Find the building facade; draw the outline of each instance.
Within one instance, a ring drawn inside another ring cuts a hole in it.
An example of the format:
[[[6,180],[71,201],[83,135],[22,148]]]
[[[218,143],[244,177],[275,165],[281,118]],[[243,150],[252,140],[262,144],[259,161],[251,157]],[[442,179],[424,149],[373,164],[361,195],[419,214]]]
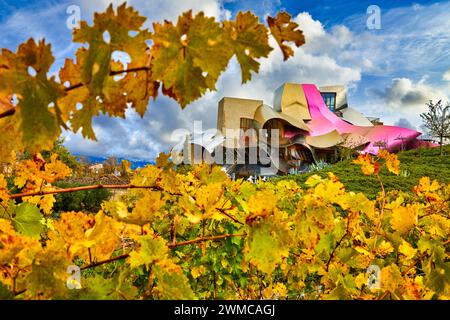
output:
[[[366,117],[356,110],[348,106],[346,90],[344,86],[331,86],[318,88],[314,85],[306,84],[285,83],[275,91],[273,105],[267,105],[261,100],[256,100],[226,97],[218,103],[217,131],[213,133],[194,133],[187,138],[183,145],[183,150],[174,150],[183,153],[184,162],[196,163],[204,161],[220,164],[229,171],[242,175],[269,175],[303,171],[309,165],[320,160],[331,163],[338,158],[338,148],[349,148],[364,153],[377,154],[381,147],[393,152],[416,147],[421,144],[417,138],[421,133],[411,129],[383,125]]]

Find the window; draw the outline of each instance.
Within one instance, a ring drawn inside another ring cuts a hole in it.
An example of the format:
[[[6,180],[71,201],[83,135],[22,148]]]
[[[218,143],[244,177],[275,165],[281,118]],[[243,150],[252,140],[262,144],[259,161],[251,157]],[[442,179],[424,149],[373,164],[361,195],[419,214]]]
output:
[[[336,93],[334,92],[323,92],[321,94],[325,103],[330,110],[334,112],[336,107]]]
[[[254,119],[246,118],[240,118],[240,128],[244,130],[245,131],[249,129],[256,129],[257,127],[256,121]]]

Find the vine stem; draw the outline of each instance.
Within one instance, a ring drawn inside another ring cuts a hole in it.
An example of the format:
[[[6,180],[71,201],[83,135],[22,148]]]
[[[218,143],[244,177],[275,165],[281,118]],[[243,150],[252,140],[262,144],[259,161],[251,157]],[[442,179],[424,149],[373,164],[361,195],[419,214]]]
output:
[[[148,72],[152,69],[148,66],[142,66],[144,67],[139,67],[122,70],[110,71],[109,76],[113,76],[118,75],[125,73],[144,71]],[[16,111],[16,107],[12,107],[0,113],[0,119],[3,118],[14,115]],[[85,84],[81,83],[77,83],[75,84],[65,88],[64,89],[65,92],[68,92],[84,86]]]
[[[141,186],[129,184],[123,185],[109,185],[99,184],[101,185],[82,186],[80,187],[66,188],[50,190],[37,191],[33,192],[27,192],[23,193],[13,194],[9,196],[10,199],[14,199],[31,196],[37,196],[51,194],[68,193],[73,192],[90,190],[99,189],[150,189],[154,190],[165,191],[161,187],[155,186]],[[182,195],[177,193],[171,193],[171,195]]]
[[[7,116],[12,116],[15,112],[15,108],[13,107],[11,108],[10,108],[1,113],[0,114],[0,118],[9,117]]]
[[[236,223],[241,224],[239,225],[244,225],[244,223],[235,218],[229,214],[223,209],[221,208],[217,208],[218,211],[225,216],[232,220]]]
[[[406,275],[409,271],[415,267],[416,267],[417,263],[427,254],[424,254],[420,255],[416,258],[412,264],[408,266],[406,270],[405,269],[402,273],[401,272],[402,276]]]
[[[382,224],[382,220],[384,215],[386,200],[386,194],[384,186],[382,181],[379,175],[377,174],[376,176],[379,183],[381,187],[382,195],[383,199],[382,200],[382,204],[380,216],[380,220],[377,227],[377,233],[380,229]]]
[[[341,244],[344,239],[349,233],[349,227],[350,221],[348,217],[347,219],[347,225],[345,234],[344,234],[336,244],[336,245],[331,253],[329,258],[326,264],[326,270],[328,273],[329,266],[334,256],[337,249]]]
[[[168,247],[172,249],[178,247],[193,244],[209,241],[215,241],[226,238],[235,237],[244,237],[248,234],[244,233],[240,233],[242,234],[225,234],[216,236],[212,236],[202,237],[186,241],[168,244]],[[125,259],[129,257],[129,254],[122,254],[122,255],[105,260],[93,263],[88,265],[81,268],[79,269],[83,270],[99,266],[105,264],[120,260]]]

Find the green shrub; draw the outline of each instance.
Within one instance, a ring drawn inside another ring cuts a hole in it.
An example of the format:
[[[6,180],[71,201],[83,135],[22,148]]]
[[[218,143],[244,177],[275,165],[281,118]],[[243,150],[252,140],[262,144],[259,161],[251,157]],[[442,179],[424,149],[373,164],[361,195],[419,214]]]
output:
[[[56,201],[53,208],[55,212],[77,211],[92,212],[98,212],[101,208],[101,203],[105,200],[109,199],[112,194],[109,190],[105,189],[96,189],[92,190],[72,192],[68,193],[55,194]],[[83,184],[75,183],[61,182],[57,182],[54,186],[61,188],[70,188],[83,186]]]
[[[439,156],[439,148],[423,148],[401,152],[397,155],[400,161],[400,169],[408,174],[401,174],[397,176],[388,173],[386,169],[381,170],[380,175],[386,191],[395,190],[399,190],[410,193],[413,187],[417,185],[421,177],[427,176],[431,179],[435,179],[442,183],[450,183],[450,146],[444,146],[444,156]],[[375,199],[380,191],[380,186],[374,176],[364,176],[361,171],[360,167],[351,163],[352,159],[339,162],[321,170],[317,171],[294,175],[283,176],[271,179],[273,181],[286,180],[295,180],[300,186],[304,187],[304,183],[310,175],[317,174],[325,178],[328,172],[333,172],[346,187],[346,190],[356,192],[363,192],[369,199]]]

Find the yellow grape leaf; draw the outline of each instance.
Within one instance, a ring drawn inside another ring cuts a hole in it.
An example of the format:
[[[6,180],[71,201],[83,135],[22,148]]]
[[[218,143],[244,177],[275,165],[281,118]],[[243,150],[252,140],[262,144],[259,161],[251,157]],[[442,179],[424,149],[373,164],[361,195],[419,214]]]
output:
[[[161,191],[154,191],[147,190],[144,192],[144,196],[137,201],[131,213],[125,216],[120,216],[119,220],[130,223],[142,226],[146,224],[151,223],[159,218],[157,213],[165,203],[166,201],[162,199]]]
[[[371,175],[378,172],[379,167],[378,163],[375,162],[370,154],[360,154],[357,159],[353,160],[352,163],[357,164],[361,166],[361,171],[362,171],[364,175]]]
[[[166,192],[172,194],[176,194],[180,193],[180,189],[182,185],[182,183],[174,170],[163,170],[160,175],[160,180],[158,181],[158,185]]]
[[[378,154],[379,157],[385,160],[385,163],[388,170],[392,173],[399,175],[400,171],[400,162],[396,154],[389,153],[386,149],[381,149]]]
[[[248,82],[251,78],[251,70],[258,74],[260,63],[255,59],[263,57],[267,57],[272,50],[268,42],[268,33],[266,28],[263,24],[259,23],[259,18],[249,11],[244,13],[240,11],[236,16],[235,21],[224,21],[223,23],[224,29],[229,38],[230,43],[241,67],[242,83]]]
[[[60,215],[59,219],[53,221],[52,225],[54,230],[50,232],[49,236],[55,244],[60,238],[67,250],[68,255],[72,257],[81,252],[85,257],[87,254],[86,246],[84,246],[86,239],[85,232],[90,229],[95,225],[95,220],[94,216],[85,214],[80,212],[67,212]]]
[[[23,200],[29,203],[31,203],[36,205],[47,215],[51,215],[53,206],[56,201],[55,197],[51,194],[47,194],[49,195],[40,196],[28,197],[24,197]]]
[[[276,187],[278,191],[285,191],[287,195],[291,195],[290,196],[297,194],[302,191],[301,187],[293,180],[281,180],[276,183]]]
[[[299,47],[305,43],[305,39],[302,31],[298,28],[298,24],[292,21],[291,20],[291,16],[286,12],[279,12],[276,18],[268,16],[267,21],[272,35],[275,39],[283,52],[284,60],[287,60],[289,57],[294,55],[293,49],[284,43],[286,42],[294,42],[295,46]]]
[[[248,235],[247,242],[248,251],[245,252],[245,258],[260,270],[270,275],[282,261],[283,258],[288,256],[290,246],[294,246],[296,242],[292,241],[290,228],[287,223],[283,220],[281,211],[276,213],[260,221],[253,223]]]
[[[123,221],[128,222],[127,218],[129,217],[130,213],[130,212],[126,203],[121,201],[115,201],[112,200],[108,201],[104,201],[102,204],[102,209],[111,215],[116,219],[120,221]]]
[[[249,222],[257,217],[262,216],[262,217],[266,216],[271,213],[272,213],[276,206],[278,199],[274,192],[270,190],[260,190],[262,191],[257,191],[254,195],[250,197],[247,203],[248,210],[251,215],[247,217],[247,221]]]
[[[383,240],[376,248],[376,253],[381,256],[384,257],[390,253],[391,253],[395,250],[394,249],[390,242]]]
[[[66,58],[63,67],[59,71],[59,76],[61,84],[67,89],[74,86],[78,86],[82,83],[81,72],[81,66],[83,63],[83,58],[84,54],[82,52],[87,49],[81,48],[75,53],[76,59],[76,64],[73,59]],[[59,98],[58,102],[61,107],[62,114],[62,118],[67,122],[70,118],[70,113],[76,110],[76,103],[85,101],[89,95],[89,88],[82,86],[78,88],[73,90],[68,91],[64,96]]]
[[[23,188],[24,186],[31,191],[39,191],[48,189],[48,185],[44,182],[52,182],[66,177],[71,174],[71,169],[61,161],[57,160],[57,154],[52,154],[51,158],[51,162],[47,163],[45,161],[39,153],[37,153],[32,160],[25,160],[16,164],[14,182],[18,188]]]
[[[13,227],[13,221],[5,219],[0,219],[0,266],[12,265],[22,269],[31,264],[35,254],[42,249],[38,238],[20,235]]]
[[[204,272],[205,274],[206,268],[202,265],[198,267],[194,267],[190,269],[192,277],[195,279],[196,279],[202,275]]]
[[[42,197],[38,204],[40,208],[46,215],[50,215],[52,212],[53,206],[56,201],[55,197],[54,196],[50,194],[51,195],[46,195],[42,196]]]
[[[0,174],[0,202],[9,199],[9,195],[7,183],[3,174]]]
[[[74,42],[85,43],[89,45],[88,49],[84,53],[84,61],[81,80],[84,84],[88,84],[91,93],[97,95],[102,94],[102,88],[105,78],[109,76],[111,57],[112,52],[116,51],[123,51],[129,54],[132,62],[133,63],[140,66],[145,65],[148,59],[145,54],[147,46],[146,42],[150,37],[150,32],[146,29],[141,30],[146,18],[142,16],[132,8],[124,3],[117,8],[116,13],[111,3],[105,13],[97,13],[94,17],[93,25],[89,26],[84,20],[80,24],[80,28],[74,29]],[[137,32],[133,37],[131,31]],[[105,36],[105,32],[109,33],[109,37]]]
[[[316,186],[314,190],[314,194],[329,202],[335,203],[339,202],[341,198],[345,195],[345,188],[343,184],[341,182],[337,181],[335,182],[331,180],[327,180],[317,185]]]
[[[410,260],[413,259],[417,252],[417,249],[414,249],[407,241],[403,240],[402,239],[402,244],[400,244],[399,249],[399,253],[403,254],[406,258],[406,260]]]
[[[221,184],[215,183],[217,184],[210,184],[199,187],[195,195],[196,202],[196,206],[202,211],[205,218],[209,216],[215,212],[216,207],[220,207],[221,203],[223,203],[222,197],[223,193],[223,189]]]
[[[128,174],[133,172],[133,170],[131,168],[132,163],[129,161],[124,159],[123,161],[122,159],[121,165],[123,169],[124,169],[127,174],[128,172]]]
[[[156,181],[161,173],[161,170],[155,166],[151,165],[147,165],[142,169],[137,172],[134,176],[131,181],[131,184],[139,186],[154,186]]]
[[[437,215],[430,215],[420,219],[420,226],[430,234],[434,237],[441,237],[444,239],[450,238],[450,220],[448,217]]]
[[[66,272],[67,268],[72,262],[67,259],[64,251],[53,248],[45,248],[43,251],[36,255],[32,265],[31,271],[27,276],[23,285],[26,286],[25,296],[29,299],[49,299],[55,297],[64,297],[68,292],[66,284],[68,276]]]
[[[99,115],[100,107],[99,100],[91,97],[89,87],[83,86],[82,71],[85,61],[86,53],[87,49],[83,48],[79,48],[75,55],[76,55],[76,63],[70,59],[66,59],[64,66],[59,70],[59,76],[62,84],[67,88],[78,86],[77,88],[67,92],[65,96],[60,98],[58,101],[62,108],[62,115],[65,120],[70,120],[73,131],[76,132],[81,128],[83,137],[95,140],[95,134],[92,127],[91,122],[92,117]]]
[[[142,266],[149,266],[158,261],[166,259],[168,253],[168,249],[167,245],[165,241],[162,237],[155,237],[155,235],[146,235],[142,236],[137,236],[135,239],[138,245],[137,249],[135,249],[131,252],[129,257],[128,262],[132,268],[136,268]]]
[[[120,234],[123,225],[110,217],[106,216],[103,211],[99,211],[95,216],[95,223],[93,227],[85,231],[85,241],[81,244],[85,247],[91,248],[91,253],[93,257],[98,260],[102,260],[111,257],[112,253],[118,248],[121,242]]]
[[[367,273],[359,273],[355,278],[355,284],[357,288],[361,288],[362,286],[367,284],[368,278],[368,277]]]
[[[397,231],[401,234],[407,233],[408,232],[417,225],[418,220],[418,216],[420,205],[416,204],[411,205],[404,206],[393,209],[392,214],[391,221],[391,225],[393,229]]]
[[[37,43],[32,39],[20,45],[16,54],[4,48],[0,56],[0,97],[17,95],[18,101],[14,115],[2,120],[1,137],[3,133],[3,124],[13,130],[18,128],[10,125],[15,122],[20,126],[22,141],[26,149],[33,153],[43,150],[49,150],[61,132],[60,126],[66,127],[61,118],[61,111],[57,103],[58,98],[64,95],[61,85],[56,82],[53,76],[49,79],[47,75],[54,60],[51,50],[51,46],[42,40]],[[16,139],[6,143],[7,146]]]
[[[34,161],[30,160],[25,160],[16,165],[14,181],[15,186],[21,189],[27,184],[28,180],[34,187],[42,184],[42,179],[38,177],[38,172],[40,171],[37,165]]]
[[[323,180],[322,179],[319,175],[313,175],[309,177],[308,178],[305,182],[305,185],[311,188],[312,187],[314,187]]]
[[[15,120],[10,117],[0,119],[0,145],[2,146],[0,149],[0,162],[11,163],[15,163],[15,152],[21,153],[24,152],[24,147],[22,137],[22,133],[19,122],[17,116],[14,116]],[[0,89],[0,99],[2,95],[2,93]]]
[[[431,181],[429,177],[421,177],[419,181],[419,185],[414,188],[415,193],[419,195],[424,194],[431,193],[435,192],[440,189],[440,185],[438,181],[436,180]]]
[[[163,152],[161,152],[156,159],[156,167],[161,168],[167,167],[168,166],[170,162],[169,163],[170,154],[166,154]]]
[[[160,82],[151,79],[151,74],[149,70],[145,72],[130,72],[119,82],[123,83],[123,88],[126,93],[126,102],[132,105],[132,106],[141,117],[143,117],[147,109],[148,104],[150,96],[154,101],[158,94],[158,90],[160,86]]]
[[[264,299],[274,299],[285,298],[287,295],[288,291],[286,287],[283,283],[277,282],[272,285],[273,286],[267,287],[262,292]]]
[[[198,179],[200,183],[205,184],[224,183],[230,181],[226,173],[222,170],[220,166],[213,166],[203,163],[194,167],[192,173],[193,171],[194,176]]]
[[[179,198],[178,202],[178,206],[183,210],[183,214],[184,214],[190,223],[196,224],[200,222],[203,218],[203,215],[199,208],[196,206],[196,202],[194,198],[191,196],[184,194],[183,196]]]
[[[340,198],[338,204],[344,209],[365,214],[369,218],[372,223],[374,223],[378,217],[378,214],[375,206],[375,202],[370,200],[362,193],[356,193],[349,192]]]
[[[192,300],[195,296],[189,284],[188,279],[179,266],[168,260],[164,260],[156,265],[154,268],[155,275],[158,281],[156,286],[154,289],[155,293],[157,294],[159,299],[176,300],[184,300],[188,299]]]
[[[56,158],[59,156],[56,153],[51,155],[50,162],[45,164],[44,171],[42,174],[43,179],[51,183],[69,176],[72,172],[72,171],[66,164]]]
[[[180,16],[176,25],[168,21],[163,24],[153,23],[154,32],[152,36],[153,44],[151,48],[152,62],[152,79],[163,81],[163,93],[175,99],[183,108],[188,104],[203,95],[207,89],[214,90],[216,81],[221,73],[227,66],[233,52],[229,44],[225,41],[223,31],[219,23],[213,18],[205,17],[203,12],[198,13],[194,18],[191,11],[187,11]]]
[[[397,290],[397,288],[403,285],[404,281],[401,274],[396,264],[392,264],[388,266],[383,268],[382,268],[380,276],[380,284],[382,289],[387,290],[393,293]]]

